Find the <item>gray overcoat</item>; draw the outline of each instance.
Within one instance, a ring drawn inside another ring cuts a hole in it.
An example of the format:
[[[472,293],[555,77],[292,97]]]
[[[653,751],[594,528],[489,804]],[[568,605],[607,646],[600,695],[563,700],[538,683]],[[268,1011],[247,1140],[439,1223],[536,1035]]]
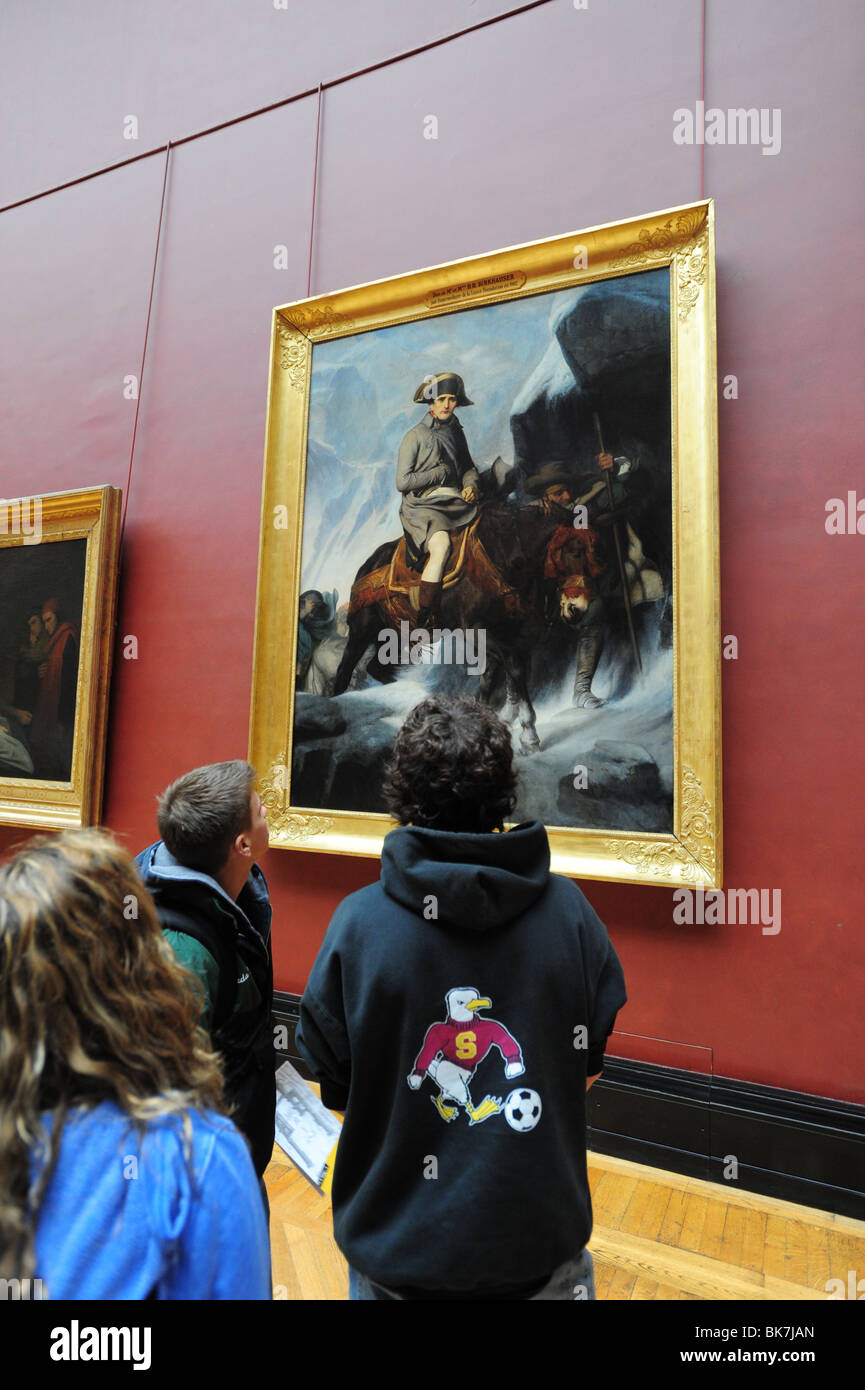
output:
[[[429,536],[438,531],[454,531],[471,523],[477,514],[477,505],[464,501],[459,492],[470,485],[478,486],[479,475],[469,451],[460,422],[454,415],[447,421],[438,421],[428,412],[404,437],[399,448],[396,485],[403,498],[399,513],[402,525],[417,549],[426,554]]]

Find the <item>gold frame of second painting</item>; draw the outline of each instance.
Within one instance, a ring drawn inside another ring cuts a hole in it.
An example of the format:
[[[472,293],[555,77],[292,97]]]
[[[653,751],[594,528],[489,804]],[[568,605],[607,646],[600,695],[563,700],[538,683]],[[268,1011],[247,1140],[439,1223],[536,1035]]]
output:
[[[394,824],[386,815],[292,805],[290,784],[300,572],[312,350],[314,342],[669,265],[671,274],[671,345],[674,599],[674,829],[672,834],[548,827],[554,869],[577,877],[698,888],[722,886],[720,639],[714,223],[714,203],[706,201],[473,257],[282,306],[273,311],[250,730],[250,759],[258,769],[274,847],[379,856],[383,837]]]
[[[121,489],[106,485],[1,502],[4,512],[0,547],[34,544],[32,538],[10,523],[10,518],[29,516],[38,502],[42,545],[71,540],[85,540],[87,545],[82,607],[74,737],[69,781],[0,777],[0,824],[37,828],[62,829],[92,825],[99,820],[101,812],[109,689],[117,586],[117,570],[120,528]]]

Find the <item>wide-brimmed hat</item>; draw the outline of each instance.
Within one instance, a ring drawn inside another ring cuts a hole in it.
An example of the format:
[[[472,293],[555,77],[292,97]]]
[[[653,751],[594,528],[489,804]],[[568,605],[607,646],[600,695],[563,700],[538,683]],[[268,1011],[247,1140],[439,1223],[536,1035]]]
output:
[[[441,395],[453,395],[457,398],[456,402],[457,406],[467,406],[473,404],[466,394],[462,377],[452,372],[429,374],[418,387],[413,398],[415,403],[431,402]]]
[[[539,496],[543,494],[547,488],[557,485],[575,486],[575,479],[573,471],[565,461],[557,459],[552,459],[544,462],[535,474],[526,480],[525,489],[530,495]]]

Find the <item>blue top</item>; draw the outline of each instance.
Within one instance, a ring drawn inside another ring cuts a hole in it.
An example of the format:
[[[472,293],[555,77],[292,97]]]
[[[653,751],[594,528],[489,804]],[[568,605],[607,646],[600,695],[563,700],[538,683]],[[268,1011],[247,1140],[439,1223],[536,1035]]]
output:
[[[193,1139],[191,1165],[184,1157],[182,1116],[167,1116],[149,1121],[143,1140],[133,1121],[111,1101],[71,1112],[65,1124],[57,1166],[40,1208],[36,1236],[36,1273],[45,1283],[49,1299],[140,1300],[151,1294],[161,1300],[270,1300],[271,1292],[269,1236],[262,1198],[246,1143],[229,1119],[216,1113],[189,1111]]]

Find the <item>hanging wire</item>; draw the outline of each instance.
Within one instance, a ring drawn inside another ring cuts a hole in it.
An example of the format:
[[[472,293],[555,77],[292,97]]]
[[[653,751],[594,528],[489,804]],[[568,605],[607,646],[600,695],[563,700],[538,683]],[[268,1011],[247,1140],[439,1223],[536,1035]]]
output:
[[[155,247],[140,369],[138,380],[137,395],[126,485],[125,489],[120,534],[121,548],[124,537],[136,439],[144,376],[147,349],[159,254],[171,151],[171,140],[166,143],[165,164],[156,241]]]
[[[707,0],[702,0],[701,35],[700,43],[701,47],[700,70],[700,91],[701,111],[705,114],[705,68],[706,46],[706,14]],[[705,140],[701,140],[699,146],[700,153],[699,180],[699,196],[702,201],[704,197],[704,168]]]
[[[322,82],[318,83],[316,119],[313,177],[311,207],[307,282],[306,295],[310,297],[313,248],[316,206],[317,179],[322,93]]]

